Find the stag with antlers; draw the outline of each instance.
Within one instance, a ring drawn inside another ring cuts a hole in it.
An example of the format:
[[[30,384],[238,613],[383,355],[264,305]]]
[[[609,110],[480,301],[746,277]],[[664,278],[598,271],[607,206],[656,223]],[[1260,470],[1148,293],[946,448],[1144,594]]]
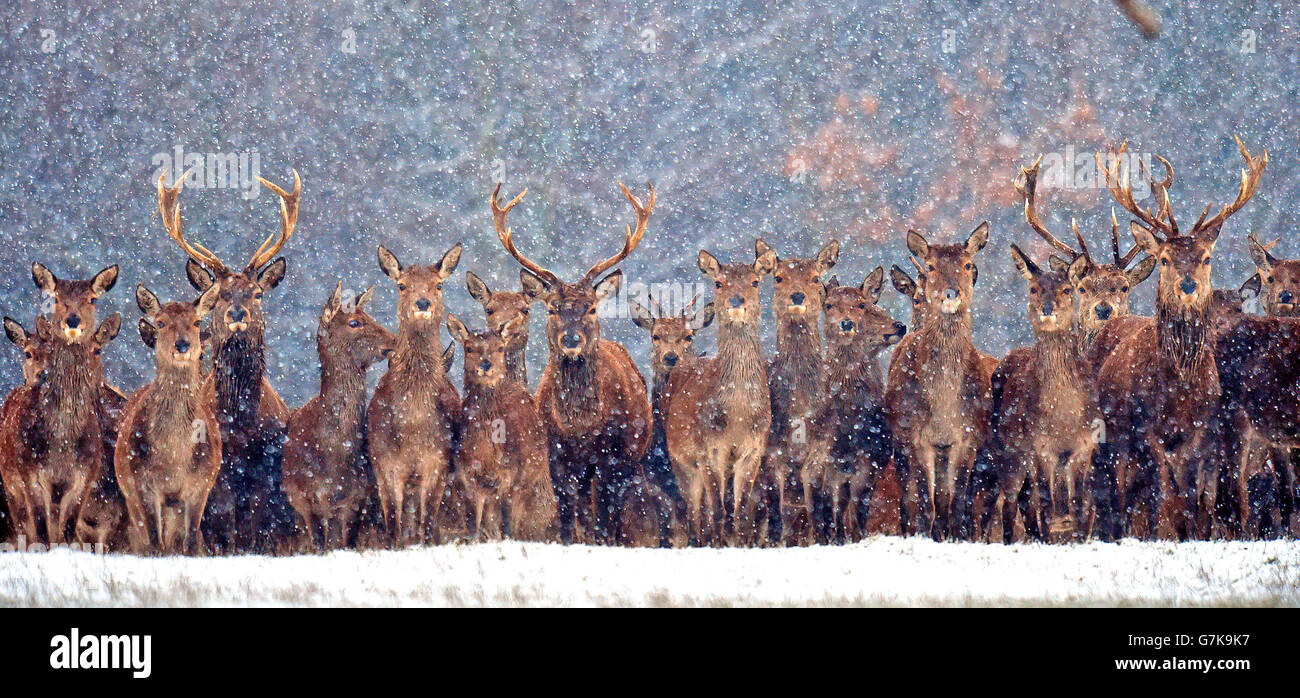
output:
[[[165,186],[166,172],[158,178],[158,209],[168,235],[189,257],[185,269],[188,280],[201,293],[216,285],[219,294],[211,315],[212,374],[222,441],[222,466],[203,517],[203,536],[215,552],[270,551],[283,548],[296,534],[296,516],[289,503],[282,484],[281,459],[289,410],[265,376],[266,346],[263,295],[284,280],[287,264],[284,257],[275,258],[293,233],[297,223],[301,182],[295,169],[293,190],[289,192],[262,178],[258,180],[279,197],[281,225],[279,231],[268,236],[241,271],[228,266],[202,244],[184,238],[178,199],[188,172],[170,188]]]

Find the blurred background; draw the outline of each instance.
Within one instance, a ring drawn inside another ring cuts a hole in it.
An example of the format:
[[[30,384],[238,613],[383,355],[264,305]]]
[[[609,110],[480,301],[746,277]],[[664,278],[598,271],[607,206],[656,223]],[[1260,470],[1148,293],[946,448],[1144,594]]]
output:
[[[476,329],[483,313],[464,289],[464,271],[474,270],[494,288],[517,288],[517,266],[495,240],[487,199],[496,178],[509,194],[530,189],[510,218],[523,251],[570,280],[618,249],[633,212],[616,187],[620,179],[640,195],[653,180],[660,198],[642,246],[622,266],[629,281],[697,283],[696,250],[706,247],[725,261],[753,260],[753,238],[762,236],[784,256],[810,256],[832,236],[845,243],[836,272],[842,283],[858,284],[875,265],[906,264],[905,229],[916,226],[937,242],[961,241],[982,219],[992,221],[990,244],[981,254],[974,318],[976,345],[996,355],[1029,340],[1023,286],[1008,257],[1007,244],[1018,241],[1041,259],[1049,250],[1026,226],[1011,179],[1040,153],[1090,153],[1128,138],[1131,150],[1167,156],[1177,169],[1172,198],[1180,221],[1234,198],[1242,161],[1230,136],[1271,154],[1256,198],[1224,227],[1214,272],[1216,285],[1235,288],[1251,274],[1244,237],[1283,238],[1277,256],[1300,257],[1297,161],[1300,7],[1293,2],[1146,2],[1161,29],[1150,39],[1110,0],[805,3],[718,2],[597,4],[552,2],[319,4],[192,2],[6,3],[0,14],[0,311],[31,326],[41,301],[28,269],[38,259],[63,278],[85,278],[112,262],[123,270],[100,312],[120,310],[127,322],[105,357],[110,379],[129,392],[152,377],[152,359],[135,332],[134,286],[143,281],[165,300],[194,297],[182,271],[186,255],[167,238],[156,215],[155,178],[178,152],[239,160],[285,186],[296,167],[304,180],[299,228],[285,249],[289,275],[266,299],[270,379],[292,407],[314,394],[318,379],[314,337],[318,313],[337,280],[356,290],[379,286],[372,313],[396,330],[395,289],[376,265],[375,245],[386,244],[405,263],[432,263],[458,240],[467,247],[446,295],[449,309]],[[274,195],[218,182],[187,187],[181,201],[185,230],[233,265],[242,265],[280,221]],[[1076,217],[1100,257],[1109,246],[1111,198],[1092,184],[1041,189],[1039,206],[1050,228],[1064,237]],[[603,320],[604,336],[625,342],[648,376],[649,335],[623,317]],[[544,313],[534,313],[529,370],[534,382],[545,360]],[[21,381],[19,351],[10,347],[0,389]],[[1134,294],[1135,312],[1150,313],[1154,280]],[[882,302],[906,321],[906,304],[888,287]]]

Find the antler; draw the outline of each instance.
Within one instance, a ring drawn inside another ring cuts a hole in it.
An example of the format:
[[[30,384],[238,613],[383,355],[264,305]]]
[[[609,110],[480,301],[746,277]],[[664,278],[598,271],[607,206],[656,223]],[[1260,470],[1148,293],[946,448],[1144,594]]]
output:
[[[490,204],[493,215],[495,228],[499,239],[508,253],[518,261],[524,268],[537,276],[548,285],[554,285],[561,282],[555,273],[542,267],[521,254],[516,248],[513,241],[513,231],[506,226],[507,213],[523,199],[527,192],[526,188],[505,206],[500,207],[498,197],[502,184],[498,183],[494,189],[490,198]]]
[[[1093,261],[1091,257],[1085,241],[1079,230],[1076,219],[1072,217],[1071,220],[1071,225],[1072,229],[1080,248],[1079,254],[1082,255],[1089,265],[1094,265]]]
[[[292,234],[296,225],[301,187],[301,181],[295,168],[294,173],[294,188],[292,192],[287,192],[264,178],[258,177],[260,182],[279,196],[280,202],[282,226],[277,240],[274,232],[267,238],[254,254],[248,265],[249,271],[258,269],[271,260],[280,250]]]
[[[649,192],[648,202],[643,206],[641,202],[623,183],[618,182],[622,191],[632,205],[636,213],[636,227],[635,231],[628,225],[624,246],[618,254],[595,265],[584,275],[581,283],[589,283],[595,280],[600,274],[614,266],[627,257],[639,244],[645,232],[648,220],[656,202],[656,196],[653,184],[648,184]]]
[[[1013,183],[1018,192],[1025,198],[1025,218],[1028,223],[1042,238],[1059,251],[1069,255],[1072,260],[1080,253],[1075,250],[1049,232],[1042,223],[1036,209],[1036,181],[1042,157],[1041,155],[1030,168],[1022,168]]]
[[[168,172],[164,171],[158,179],[158,208],[163,224],[169,235],[192,259],[214,271],[223,272],[228,271],[226,265],[214,254],[198,243],[191,244],[184,239],[179,211],[179,195],[183,187],[183,182],[191,172],[186,172],[178,178],[173,188],[167,188],[164,183]]]
[[[1161,202],[1157,213],[1153,214],[1137,205],[1133,198],[1130,180],[1130,170],[1123,158],[1127,145],[1126,140],[1118,150],[1110,155],[1110,163],[1105,163],[1100,152],[1095,155],[1098,167],[1103,173],[1109,190],[1116,202],[1143,221],[1154,232],[1159,232],[1169,236],[1177,236],[1177,228],[1169,221],[1161,220],[1169,209],[1167,186],[1152,181],[1153,190],[1159,190]],[[1168,162],[1161,158],[1167,169],[1166,182],[1172,183],[1173,171]]]
[[[1240,139],[1234,135],[1234,139],[1243,157],[1246,161],[1247,167],[1241,171],[1241,183],[1237,197],[1232,203],[1224,206],[1218,214],[1209,220],[1204,220],[1212,205],[1208,205],[1205,211],[1192,229],[1194,233],[1204,230],[1211,230],[1221,226],[1224,221],[1239,210],[1253,197],[1263,171],[1268,162],[1268,153],[1265,149],[1258,158],[1252,158]]]

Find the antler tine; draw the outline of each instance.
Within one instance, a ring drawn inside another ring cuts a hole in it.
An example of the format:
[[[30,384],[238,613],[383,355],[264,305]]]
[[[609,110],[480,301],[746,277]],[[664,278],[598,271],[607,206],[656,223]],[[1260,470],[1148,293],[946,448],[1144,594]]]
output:
[[[1155,216],[1157,220],[1162,219],[1167,220],[1172,236],[1177,236],[1180,232],[1173,215],[1169,189],[1175,177],[1171,163],[1158,154],[1154,156],[1165,166],[1166,176],[1163,180],[1158,182],[1153,179],[1152,173],[1147,171],[1145,163],[1139,158],[1139,169],[1146,178],[1153,194],[1156,198],[1158,207]]]
[[[1036,190],[1037,178],[1042,157],[1041,155],[1030,168],[1021,168],[1019,175],[1012,183],[1025,200],[1025,217],[1028,224],[1047,242],[1059,251],[1069,255],[1071,259],[1080,254],[1067,244],[1057,238],[1046,229],[1041,220],[1036,209]]]
[[[1233,135],[1240,152],[1246,161],[1247,167],[1241,171],[1241,182],[1236,199],[1231,203],[1223,207],[1219,213],[1209,220],[1198,221],[1198,225],[1194,228],[1194,232],[1218,227],[1229,217],[1242,208],[1253,196],[1263,172],[1268,162],[1268,154],[1267,150],[1262,151],[1259,157],[1253,158],[1238,137]]]
[[[663,312],[662,307],[656,299],[654,294],[647,291],[647,297],[652,315],[657,318],[663,318]]]
[[[1118,150],[1110,154],[1110,163],[1105,162],[1101,153],[1096,153],[1097,166],[1102,172],[1111,195],[1121,206],[1144,222],[1153,232],[1171,234],[1173,228],[1166,222],[1161,220],[1161,216],[1153,214],[1137,205],[1133,198],[1130,180],[1130,170],[1123,158],[1127,145],[1126,140]]]
[[[158,180],[158,208],[165,228],[171,238],[194,260],[214,271],[226,271],[227,267],[217,256],[198,243],[192,245],[184,239],[179,209],[179,195],[183,187],[183,183],[190,173],[186,172],[177,179],[174,187],[168,189],[165,185],[165,178],[169,172],[163,171]]]
[[[1119,228],[1117,218],[1113,206],[1111,207],[1112,231],[1111,241],[1112,243],[1112,253],[1115,264],[1122,268],[1126,265],[1121,264],[1121,258],[1119,236]]]
[[[631,226],[627,227],[625,242],[623,247],[618,254],[595,265],[584,275],[582,282],[589,283],[595,280],[600,274],[616,265],[627,257],[639,244],[644,235],[649,218],[656,202],[656,196],[653,184],[648,184],[649,192],[649,200],[645,205],[620,181],[619,187],[632,205],[636,213],[636,228],[634,232]]]
[[[694,309],[699,298],[699,294],[695,294],[683,307],[681,315],[685,317]]]
[[[1072,217],[1071,220],[1071,226],[1080,248],[1080,253],[1088,263],[1090,265],[1094,264],[1084,239],[1079,230],[1076,219]]]
[[[300,176],[294,168],[294,188],[292,192],[287,192],[264,178],[257,177],[261,183],[278,195],[280,203],[282,226],[277,239],[275,233],[269,236],[252,256],[248,265],[248,270],[255,270],[260,268],[272,259],[282,248],[294,231],[298,215],[299,199],[301,188]]]
[[[511,209],[523,199],[527,192],[526,188],[505,206],[500,206],[498,196],[503,183],[498,183],[494,189],[490,198],[490,202],[495,228],[499,239],[508,253],[518,261],[525,269],[539,277],[542,281],[550,285],[560,284],[560,281],[556,274],[530,260],[517,250],[513,241],[513,231],[506,226],[507,215]]]

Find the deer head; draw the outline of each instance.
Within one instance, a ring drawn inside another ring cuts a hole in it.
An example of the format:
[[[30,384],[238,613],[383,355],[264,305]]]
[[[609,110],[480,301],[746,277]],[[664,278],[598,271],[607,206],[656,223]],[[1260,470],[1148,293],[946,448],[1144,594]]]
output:
[[[987,244],[989,224],[983,221],[968,237],[965,243],[952,245],[930,245],[922,234],[914,230],[909,230],[907,236],[907,248],[919,261],[924,274],[924,281],[920,282],[924,291],[926,303],[943,315],[949,316],[967,312],[970,307],[974,286],[978,277],[978,270],[973,257]]]
[[[463,250],[462,244],[458,242],[434,265],[413,265],[404,267],[393,254],[382,245],[378,247],[379,266],[397,286],[399,294],[398,314],[400,331],[407,329],[421,335],[430,334],[437,337],[445,312],[443,297],[444,281],[451,276],[457,266]]]
[[[349,367],[363,369],[389,356],[394,348],[395,336],[367,313],[366,308],[373,295],[373,287],[358,295],[345,304],[342,294],[342,283],[339,282],[324,307],[318,321],[317,341],[323,367],[328,362],[332,364],[342,363]]]
[[[70,344],[86,341],[96,326],[95,305],[99,298],[113,288],[118,276],[118,265],[112,265],[100,271],[91,280],[67,280],[59,279],[39,262],[32,263],[32,278],[38,289],[54,301],[50,319],[55,330],[55,334]]]
[[[1079,268],[1086,263],[1082,255],[1066,268],[1062,261],[1054,261],[1048,270],[1043,270],[1016,245],[1012,243],[1010,247],[1013,261],[1020,274],[1028,283],[1028,313],[1035,335],[1039,337],[1073,331],[1075,323],[1074,287],[1071,279],[1078,275]]]
[[[824,286],[821,278],[837,263],[840,247],[838,240],[831,239],[813,259],[777,259],[772,273],[775,283],[773,302],[776,316],[779,320],[803,320],[810,310],[814,313],[811,319],[814,323],[824,300]],[[760,256],[773,249],[760,239],[756,244]]]
[[[713,304],[709,303],[698,309],[694,308],[696,299],[692,299],[683,309],[682,314],[678,316],[665,315],[652,298],[650,310],[633,299],[628,300],[629,311],[635,324],[650,332],[652,345],[652,369],[656,375],[665,375],[684,358],[697,356],[693,341],[695,334],[712,323],[714,318]]]
[[[1284,317],[1300,317],[1300,260],[1287,260],[1276,258],[1271,253],[1271,249],[1279,242],[1280,238],[1266,245],[1260,242],[1253,233],[1248,236],[1248,241],[1251,257],[1257,268],[1258,279],[1261,283],[1260,295],[1264,308],[1269,315]]]
[[[504,337],[490,330],[472,333],[467,328],[464,323],[453,315],[448,315],[446,323],[449,332],[453,338],[463,346],[465,355],[465,372],[466,386],[478,385],[491,388],[497,386],[507,378],[505,357],[510,336],[521,331],[525,320],[521,315],[506,325]]]
[[[515,246],[512,231],[506,224],[507,214],[527,193],[526,189],[503,207],[498,200],[501,183],[493,191],[490,202],[497,234],[504,247],[544,289],[538,297],[547,307],[548,316],[547,327],[548,342],[552,354],[570,360],[593,354],[600,338],[600,327],[597,308],[603,300],[616,296],[621,283],[622,272],[617,270],[598,280],[599,276],[625,259],[640,243],[656,201],[653,185],[649,185],[649,198],[645,205],[620,182],[620,187],[636,213],[636,228],[628,226],[623,247],[617,254],[592,266],[577,283],[563,283],[556,274],[525,257]]]
[[[488,328],[499,335],[503,335],[504,328],[518,318],[524,318],[523,325],[526,329],[531,304],[546,294],[546,288],[538,278],[520,269],[521,292],[501,291],[494,292],[473,272],[466,272],[467,287],[471,296],[483,306]],[[526,331],[512,334],[516,346],[507,346],[507,351],[515,351],[525,348],[528,336]]]
[[[3,321],[7,338],[23,351],[24,359],[24,381],[26,385],[34,385],[42,380],[50,349],[50,345],[54,338],[54,332],[50,322],[43,316],[38,316],[36,323],[36,332],[28,333],[20,323],[6,316]]]
[[[855,342],[864,342],[869,352],[873,353],[901,341],[907,330],[904,324],[896,321],[877,305],[882,291],[884,271],[882,267],[877,267],[864,281],[860,287],[839,286],[837,278],[833,277],[826,286],[824,304],[826,332],[828,343],[832,348],[844,347]]]
[[[212,310],[213,340],[220,346],[233,337],[249,337],[258,342],[265,334],[265,320],[262,305],[263,294],[278,285],[286,273],[286,260],[282,257],[272,260],[294,232],[298,215],[301,183],[298,173],[294,169],[294,189],[289,193],[260,176],[259,181],[279,197],[281,216],[280,232],[269,235],[242,270],[232,269],[200,243],[187,241],[183,233],[179,207],[179,196],[188,172],[181,176],[172,188],[165,187],[166,171],[158,179],[158,206],[166,232],[189,256],[185,269],[188,280],[195,289],[204,292],[214,286],[218,288],[217,300]]]
[[[721,308],[721,325],[726,326],[745,325],[756,326],[761,314],[759,288],[763,276],[772,273],[776,267],[777,260],[775,252],[760,241],[756,241],[756,260],[751,264],[722,264],[709,252],[702,250],[698,253],[697,263],[701,271],[712,279],[715,287],[713,304],[715,309]]]
[[[142,284],[138,284],[136,291],[137,304],[144,317],[139,320],[138,327],[142,342],[155,352],[155,363],[160,370],[166,367],[197,367],[201,359],[204,344],[209,338],[210,331],[203,326],[203,321],[218,303],[219,287],[211,284],[194,303],[171,302],[162,305],[156,295]]]

